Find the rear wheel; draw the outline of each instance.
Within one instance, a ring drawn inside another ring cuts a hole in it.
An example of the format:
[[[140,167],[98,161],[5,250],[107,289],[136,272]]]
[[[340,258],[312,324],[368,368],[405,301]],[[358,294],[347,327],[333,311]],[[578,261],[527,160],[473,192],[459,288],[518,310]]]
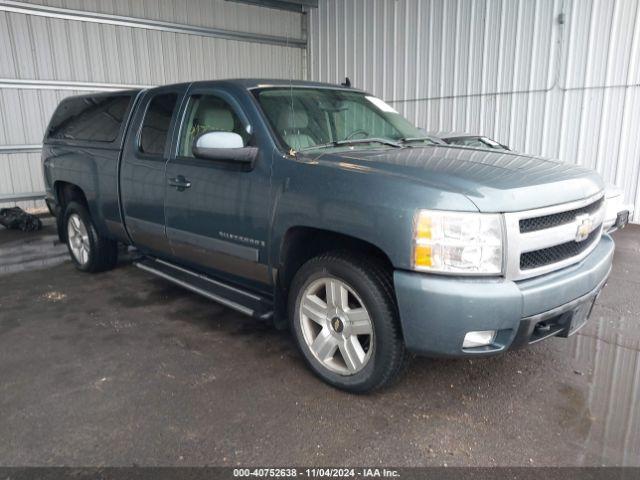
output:
[[[365,392],[388,385],[398,376],[406,359],[406,355],[398,320],[397,310],[393,293],[390,275],[376,263],[347,253],[331,253],[314,258],[302,266],[295,276],[292,283],[290,303],[290,317],[292,321],[292,329],[299,347],[309,366],[324,381],[338,388],[353,392]]]
[[[66,242],[72,259],[78,270],[89,272],[97,272],[111,269],[117,264],[117,242],[99,235],[85,206],[76,202],[70,202],[66,208],[63,221],[66,235]]]

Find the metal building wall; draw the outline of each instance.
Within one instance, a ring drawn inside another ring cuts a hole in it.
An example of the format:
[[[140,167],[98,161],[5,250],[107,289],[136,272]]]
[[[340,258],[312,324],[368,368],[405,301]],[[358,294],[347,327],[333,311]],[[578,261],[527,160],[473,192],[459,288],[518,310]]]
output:
[[[216,0],[32,0],[28,2],[0,0],[0,199],[11,195],[43,191],[39,147],[46,124],[58,102],[66,96],[79,93],[204,79],[240,77],[302,78],[306,42],[301,13]],[[27,201],[18,204],[26,208],[43,206],[43,202]],[[0,207],[12,204],[0,202]]]
[[[640,134],[640,0],[326,0],[310,13],[309,40],[309,79],[336,82],[349,75],[353,84],[385,99],[418,125],[432,131],[462,131],[486,134],[519,151],[551,157],[597,169],[606,180],[624,189],[626,200],[635,204],[634,222],[640,222]]]

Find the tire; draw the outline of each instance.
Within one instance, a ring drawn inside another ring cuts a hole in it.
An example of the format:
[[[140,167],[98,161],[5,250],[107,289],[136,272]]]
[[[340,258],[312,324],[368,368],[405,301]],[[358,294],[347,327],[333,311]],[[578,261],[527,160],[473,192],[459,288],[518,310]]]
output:
[[[114,268],[117,262],[118,252],[118,246],[116,241],[100,236],[97,231],[86,207],[78,202],[70,202],[65,209],[62,223],[65,238],[70,255],[77,269],[86,272],[100,272]]]
[[[316,257],[305,263],[295,275],[291,285],[289,300],[289,315],[292,331],[302,355],[312,371],[325,382],[339,389],[355,393],[364,393],[387,386],[397,379],[407,361],[407,356],[399,323],[397,307],[393,291],[391,275],[376,263],[346,252],[333,252]]]

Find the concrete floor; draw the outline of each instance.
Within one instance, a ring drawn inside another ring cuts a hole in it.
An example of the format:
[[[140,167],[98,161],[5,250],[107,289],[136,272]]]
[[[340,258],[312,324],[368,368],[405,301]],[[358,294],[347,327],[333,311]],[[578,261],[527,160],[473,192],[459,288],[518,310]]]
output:
[[[138,270],[125,262],[114,271],[94,276],[77,272],[56,247],[51,223],[40,235],[0,231],[0,262],[6,266],[0,280],[0,465],[336,465],[382,465],[405,466],[438,465],[640,465],[640,228],[635,225],[615,234],[617,249],[614,270],[588,325],[570,340],[555,339],[489,360],[414,360],[404,378],[393,388],[368,396],[352,396],[327,387],[308,372],[289,335],[265,326]],[[38,259],[33,242],[41,242],[49,250]],[[29,257],[33,270],[15,272]]]

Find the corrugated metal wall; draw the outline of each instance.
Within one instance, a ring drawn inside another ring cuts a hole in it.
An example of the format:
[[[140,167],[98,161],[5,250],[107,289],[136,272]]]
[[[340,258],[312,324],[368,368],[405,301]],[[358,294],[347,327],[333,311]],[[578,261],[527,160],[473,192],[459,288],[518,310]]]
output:
[[[110,1],[58,0],[20,2],[0,0],[0,196],[43,190],[38,150],[25,150],[25,146],[39,145],[45,126],[57,103],[66,96],[84,91],[98,91],[130,85],[152,85],[194,80],[236,77],[303,77],[304,34],[301,14],[218,0],[114,0]],[[28,10],[34,4],[115,15],[119,19],[79,17],[77,12]],[[173,31],[165,25],[145,24],[144,20],[170,22],[184,26]],[[212,29],[223,29],[232,33],[227,39],[212,33]],[[42,206],[41,202],[20,202],[23,207]],[[241,33],[257,34],[244,40]],[[135,26],[122,26],[122,18]],[[68,12],[74,19],[65,18]],[[15,147],[7,153],[7,146]]]
[[[623,188],[627,201],[635,204],[635,222],[640,222],[640,134],[640,1],[634,0],[326,0],[310,13],[309,40],[309,77],[314,80],[337,82],[349,75],[353,84],[385,99],[418,125],[432,131],[461,131],[485,134],[519,151],[551,157],[597,169],[606,180]]]

